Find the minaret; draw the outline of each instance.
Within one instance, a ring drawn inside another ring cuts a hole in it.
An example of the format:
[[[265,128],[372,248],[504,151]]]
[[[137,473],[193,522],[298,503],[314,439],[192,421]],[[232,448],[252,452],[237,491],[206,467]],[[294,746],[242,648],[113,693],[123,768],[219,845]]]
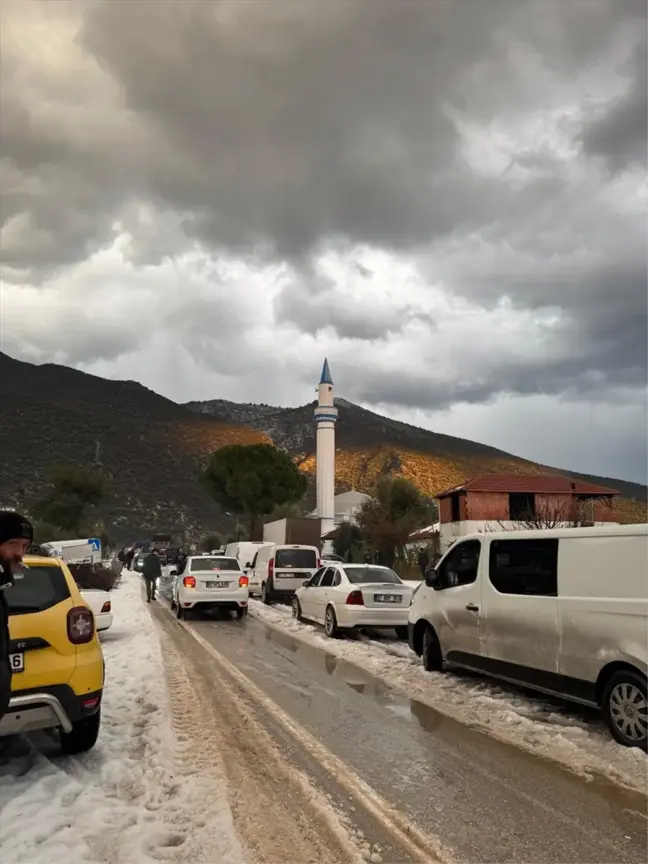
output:
[[[314,412],[317,430],[316,439],[316,468],[317,514],[321,521],[321,531],[323,535],[333,530],[335,526],[334,516],[335,482],[335,426],[339,412],[334,405],[334,388],[327,359],[325,359],[318,388],[318,403]]]

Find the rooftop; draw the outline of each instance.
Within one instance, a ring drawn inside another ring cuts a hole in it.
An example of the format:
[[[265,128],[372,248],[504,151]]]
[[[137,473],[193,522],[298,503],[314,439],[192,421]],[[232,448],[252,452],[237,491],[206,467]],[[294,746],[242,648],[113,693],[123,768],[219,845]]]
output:
[[[521,475],[499,474],[497,475],[486,475],[467,481],[463,484],[444,491],[438,494],[436,498],[444,498],[456,493],[475,492],[494,492],[540,494],[570,494],[602,497],[620,495],[619,491],[606,487],[559,475]]]

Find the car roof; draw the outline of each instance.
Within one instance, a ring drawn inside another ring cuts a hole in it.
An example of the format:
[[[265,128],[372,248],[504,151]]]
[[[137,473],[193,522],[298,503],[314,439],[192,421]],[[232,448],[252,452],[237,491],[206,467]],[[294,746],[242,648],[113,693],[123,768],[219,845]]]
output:
[[[28,566],[35,566],[50,565],[54,564],[60,566],[62,562],[60,558],[33,554],[28,554],[23,557],[24,563]]]
[[[371,563],[354,563],[332,562],[333,563],[338,563],[345,568],[357,569],[370,567],[374,569],[380,569],[391,570],[393,569],[383,565],[379,565]]]

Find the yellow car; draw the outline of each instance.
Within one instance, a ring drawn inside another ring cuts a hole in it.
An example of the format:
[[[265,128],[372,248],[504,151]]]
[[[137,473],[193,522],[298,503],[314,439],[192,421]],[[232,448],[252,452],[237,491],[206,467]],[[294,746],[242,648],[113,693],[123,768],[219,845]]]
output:
[[[5,597],[9,605],[10,655],[12,670],[12,694],[8,711],[0,722],[0,736],[52,728],[59,729],[62,752],[69,754],[80,753],[91,749],[97,741],[100,725],[100,711],[104,680],[104,662],[93,613],[84,601],[67,565],[58,558],[26,556],[24,560],[26,568],[16,574],[14,585],[5,589]]]

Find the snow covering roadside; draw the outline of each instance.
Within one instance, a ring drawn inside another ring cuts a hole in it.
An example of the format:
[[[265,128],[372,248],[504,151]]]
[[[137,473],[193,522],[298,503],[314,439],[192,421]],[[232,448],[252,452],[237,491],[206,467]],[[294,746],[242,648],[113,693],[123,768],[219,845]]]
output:
[[[281,606],[268,607],[253,599],[250,603],[250,614],[273,626],[290,632],[293,636],[371,673],[407,697],[430,706],[445,715],[486,732],[503,743],[512,744],[537,755],[559,762],[570,770],[588,779],[601,775],[619,784],[646,793],[648,758],[641,750],[622,747],[614,741],[601,721],[573,707],[526,695],[511,688],[506,689],[489,680],[449,673],[437,674],[424,672],[420,661],[406,643],[365,637],[330,640],[318,626],[296,622],[289,607]]]
[[[111,862],[226,861],[238,864],[244,857],[234,831],[226,790],[214,777],[183,772],[177,769],[176,742],[169,718],[170,712],[157,629],[142,598],[140,577],[125,571],[121,587],[111,595],[115,623],[102,640],[107,670],[100,737],[94,750],[79,757],[58,757],[47,735],[35,739],[29,756],[3,768],[0,777],[0,861],[54,864],[58,862]]]

